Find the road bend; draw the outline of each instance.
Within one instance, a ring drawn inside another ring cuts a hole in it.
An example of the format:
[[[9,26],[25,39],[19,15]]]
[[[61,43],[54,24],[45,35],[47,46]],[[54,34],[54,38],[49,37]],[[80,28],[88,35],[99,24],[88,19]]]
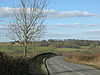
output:
[[[46,63],[47,65],[47,67],[51,75],[100,75],[100,70],[98,70],[90,66],[83,65],[79,64],[75,64],[67,62],[65,62],[61,56],[57,56],[47,59]]]

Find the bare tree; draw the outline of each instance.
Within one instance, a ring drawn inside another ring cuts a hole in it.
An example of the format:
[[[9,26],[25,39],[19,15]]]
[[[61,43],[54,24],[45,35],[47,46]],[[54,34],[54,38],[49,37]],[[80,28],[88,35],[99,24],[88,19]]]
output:
[[[44,30],[45,32],[46,26],[45,27],[44,23],[46,17],[45,12],[45,8],[47,4],[46,5],[46,0],[20,0],[20,6],[19,8],[15,8],[14,12],[14,16],[13,20],[10,24],[9,26],[12,33],[11,35],[12,35],[10,38],[16,41],[19,41],[22,46],[23,46],[24,50],[24,53],[26,57],[28,46],[28,44],[38,38],[41,38],[44,34]]]

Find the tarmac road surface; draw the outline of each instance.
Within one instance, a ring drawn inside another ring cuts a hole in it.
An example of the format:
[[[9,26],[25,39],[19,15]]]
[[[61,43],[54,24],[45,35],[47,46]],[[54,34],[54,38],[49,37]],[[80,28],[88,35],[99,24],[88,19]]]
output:
[[[50,75],[100,75],[100,70],[98,70],[90,66],[83,65],[70,63],[69,62],[65,62],[61,56],[54,56],[56,57],[52,57],[48,59],[47,58],[46,65],[47,63],[47,67],[50,73]]]

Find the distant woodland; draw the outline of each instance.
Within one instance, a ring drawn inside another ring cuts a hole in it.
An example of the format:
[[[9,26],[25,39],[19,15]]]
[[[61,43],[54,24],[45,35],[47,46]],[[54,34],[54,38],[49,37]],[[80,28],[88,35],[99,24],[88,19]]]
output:
[[[48,40],[44,40],[35,42],[35,46],[40,46],[49,47],[47,46],[51,47],[62,48],[80,48],[80,46],[91,46],[89,47],[94,48],[100,46],[100,41],[86,40],[82,40],[70,39],[60,40],[54,39],[50,39]]]

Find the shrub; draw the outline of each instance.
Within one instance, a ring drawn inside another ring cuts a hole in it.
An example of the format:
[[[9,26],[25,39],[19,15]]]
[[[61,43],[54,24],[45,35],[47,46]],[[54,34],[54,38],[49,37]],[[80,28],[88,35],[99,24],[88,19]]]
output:
[[[4,53],[0,52],[0,75],[44,75],[44,74],[41,69],[40,63],[36,64],[35,65],[35,61],[34,63],[31,58],[18,57],[14,57],[7,55]]]

